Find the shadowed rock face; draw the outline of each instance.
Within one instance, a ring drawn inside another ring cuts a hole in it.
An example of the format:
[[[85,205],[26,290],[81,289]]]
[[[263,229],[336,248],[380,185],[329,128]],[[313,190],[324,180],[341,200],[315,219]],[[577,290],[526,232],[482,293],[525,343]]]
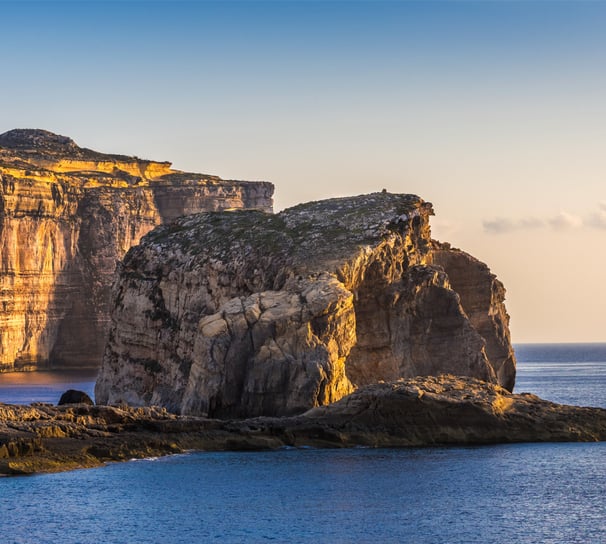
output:
[[[468,376],[513,387],[515,364],[507,330],[508,318],[503,305],[504,289],[493,289],[496,279],[488,272],[474,276],[479,290],[488,289],[494,296],[478,302],[471,296],[472,286],[461,296],[453,288],[446,269],[436,261],[446,262],[450,250],[431,241],[429,223],[432,206],[414,195],[376,194],[306,203],[273,215],[257,211],[197,214],[156,229],[126,255],[114,288],[111,330],[95,392],[98,403],[164,406],[173,412],[224,417],[296,414],[315,406],[332,403],[363,385],[417,376],[447,373]],[[487,339],[502,338],[503,349],[486,350]],[[507,333],[493,335],[491,326]],[[470,259],[467,264],[471,268],[478,262]]]
[[[451,286],[459,294],[462,305],[473,326],[485,340],[485,350],[497,376],[499,383],[509,390],[513,390],[515,379],[515,356],[512,348],[508,325],[509,319],[504,305],[505,291],[503,284],[492,274],[486,265],[463,251],[451,249],[449,245],[434,242],[433,262],[443,268],[448,275]]]
[[[109,320],[109,296],[116,265],[130,247],[155,226],[187,213],[232,208],[255,208],[272,211],[272,184],[222,180],[218,177],[174,171],[170,163],[142,160],[135,157],[104,154],[80,147],[72,139],[45,131],[19,129],[0,135],[0,371],[31,370],[41,367],[81,367],[100,366]]]

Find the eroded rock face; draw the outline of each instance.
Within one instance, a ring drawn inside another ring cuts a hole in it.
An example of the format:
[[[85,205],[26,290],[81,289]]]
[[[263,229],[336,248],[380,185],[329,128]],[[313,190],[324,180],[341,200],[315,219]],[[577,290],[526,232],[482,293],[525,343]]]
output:
[[[486,350],[486,341],[476,323],[507,329],[502,290],[496,292],[488,305],[473,304],[474,320],[470,318],[444,267],[434,263],[437,245],[430,238],[429,219],[433,207],[416,196],[378,193],[299,205],[275,215],[254,211],[198,214],[154,230],[126,255],[115,287],[111,331],[95,393],[98,403],[164,406],[174,412],[222,417],[293,414],[335,401],[366,384],[448,372],[512,386],[516,370],[510,345],[511,364],[505,369],[502,358],[492,359]],[[479,290],[495,279],[489,274],[477,276]],[[480,318],[483,311],[495,317],[487,325]],[[440,259],[446,263],[448,249],[443,247]]]
[[[35,369],[41,367],[80,367],[100,365],[109,321],[109,295],[117,261],[146,233],[156,226],[184,214],[201,211],[251,207],[271,211],[273,186],[268,183],[225,181],[213,176],[185,173],[171,169],[170,163],[149,161],[118,155],[107,155],[79,147],[69,138],[39,130],[16,130],[0,135],[0,371]]]

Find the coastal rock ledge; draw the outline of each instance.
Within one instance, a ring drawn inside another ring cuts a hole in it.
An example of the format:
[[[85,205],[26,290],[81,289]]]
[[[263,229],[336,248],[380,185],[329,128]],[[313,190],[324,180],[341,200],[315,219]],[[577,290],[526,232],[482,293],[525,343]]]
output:
[[[384,192],[301,204],[274,215],[256,210],[202,213],[181,218],[155,229],[126,254],[114,286],[110,333],[95,391],[97,403],[164,407],[174,413],[223,418],[295,415],[317,406],[329,405],[363,386],[418,376],[434,376],[446,373],[477,378],[512,390],[515,379],[515,360],[510,341],[503,286],[485,265],[467,254],[431,239],[429,221],[433,206],[417,196]]]
[[[512,394],[500,386],[475,379],[445,375],[425,377],[367,386],[333,404],[314,408],[298,416],[277,418],[263,417],[241,420],[221,420],[190,416],[179,416],[155,407],[95,406],[80,404],[57,406],[44,405],[22,406],[0,405],[0,474],[16,475],[96,466],[109,462],[195,450],[268,450],[286,447],[392,447],[558,441],[606,441],[606,410],[554,404],[530,394]]]

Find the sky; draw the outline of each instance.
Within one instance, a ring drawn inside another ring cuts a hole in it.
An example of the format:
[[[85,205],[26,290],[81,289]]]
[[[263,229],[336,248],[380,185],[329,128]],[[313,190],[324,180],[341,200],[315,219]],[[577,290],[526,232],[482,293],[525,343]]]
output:
[[[434,204],[433,235],[485,261],[506,287],[513,342],[605,342],[606,261],[606,1],[455,1],[234,0],[212,1],[0,1],[0,133],[15,128],[41,128],[72,137],[79,145],[102,151],[170,161],[178,169],[215,174],[227,179],[269,180],[276,184],[275,210],[304,201],[376,191],[415,193]]]

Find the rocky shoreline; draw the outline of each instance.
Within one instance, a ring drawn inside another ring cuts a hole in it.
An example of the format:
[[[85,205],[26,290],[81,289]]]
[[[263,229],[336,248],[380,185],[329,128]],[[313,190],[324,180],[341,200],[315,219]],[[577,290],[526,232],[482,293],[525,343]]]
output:
[[[606,409],[560,405],[543,400],[532,394],[512,394],[502,387],[472,378],[444,375],[436,377],[423,377],[367,386],[333,404],[314,408],[301,415],[279,418],[265,417],[237,420],[222,420],[172,414],[164,409],[152,407],[96,406],[77,404],[58,406],[39,404],[24,406],[0,404],[0,475],[21,475],[100,466],[105,463],[191,451],[268,450],[292,447],[338,448],[343,447],[410,447],[556,441],[606,441]]]

